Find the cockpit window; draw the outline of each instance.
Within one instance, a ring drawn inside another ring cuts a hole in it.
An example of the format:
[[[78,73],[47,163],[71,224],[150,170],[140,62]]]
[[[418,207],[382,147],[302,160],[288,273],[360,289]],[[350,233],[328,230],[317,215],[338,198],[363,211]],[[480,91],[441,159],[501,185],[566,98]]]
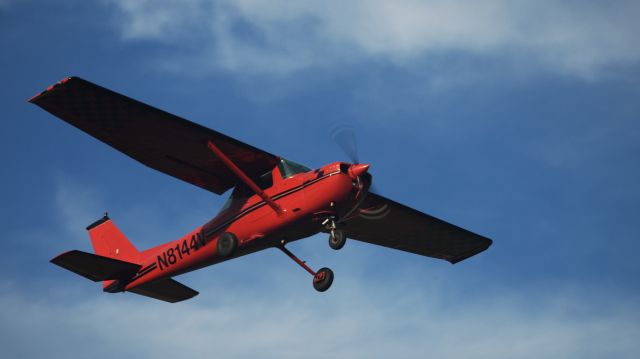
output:
[[[283,178],[287,178],[299,173],[310,172],[308,171],[312,170],[300,164],[282,158],[278,165],[278,166]]]

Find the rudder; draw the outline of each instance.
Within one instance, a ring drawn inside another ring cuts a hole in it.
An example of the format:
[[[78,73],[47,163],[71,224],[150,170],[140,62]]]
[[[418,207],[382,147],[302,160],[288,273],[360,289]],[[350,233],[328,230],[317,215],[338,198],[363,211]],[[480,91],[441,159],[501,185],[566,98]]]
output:
[[[98,255],[123,261],[138,264],[141,262],[140,252],[136,248],[120,230],[116,226],[106,214],[102,218],[87,227],[94,251]]]

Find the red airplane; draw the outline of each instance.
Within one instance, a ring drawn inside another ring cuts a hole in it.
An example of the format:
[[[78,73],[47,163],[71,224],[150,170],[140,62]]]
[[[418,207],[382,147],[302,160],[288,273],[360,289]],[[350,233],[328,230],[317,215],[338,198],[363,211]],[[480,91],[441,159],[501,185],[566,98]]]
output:
[[[106,215],[87,227],[95,254],[74,250],[59,255],[50,262],[94,281],[103,281],[103,291],[113,293],[126,291],[169,302],[177,302],[191,298],[199,293],[176,281],[172,277],[227,260],[269,248],[278,248],[313,276],[313,287],[322,293],[331,286],[334,276],[329,267],[314,271],[286,248],[285,244],[322,232],[329,233],[329,245],[336,250],[342,248],[348,238],[457,263],[486,249],[492,244],[491,240],[398,203],[369,191],[372,180],[367,164],[335,162],[314,170],[264,151],[212,130],[127,97],[77,77],[68,77],[28,100],[52,114],[147,166],[217,194],[233,189],[227,202],[213,219],[178,239],[143,251],[138,250]]]

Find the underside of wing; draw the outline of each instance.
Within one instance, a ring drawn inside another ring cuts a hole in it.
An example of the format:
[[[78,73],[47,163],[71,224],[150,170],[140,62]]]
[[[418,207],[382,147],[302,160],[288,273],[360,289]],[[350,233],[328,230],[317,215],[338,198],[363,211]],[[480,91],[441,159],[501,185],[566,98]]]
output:
[[[356,215],[344,221],[341,225],[347,237],[366,242],[435,258],[443,259],[452,263],[456,263],[483,251],[493,243],[490,239],[471,232],[376,194],[370,192]]]
[[[237,178],[207,147],[207,141],[211,140],[239,167],[250,177],[257,177],[269,171],[277,164],[279,157],[207,128],[76,77],[69,77],[28,100],[54,115],[147,166],[220,195],[237,184]]]

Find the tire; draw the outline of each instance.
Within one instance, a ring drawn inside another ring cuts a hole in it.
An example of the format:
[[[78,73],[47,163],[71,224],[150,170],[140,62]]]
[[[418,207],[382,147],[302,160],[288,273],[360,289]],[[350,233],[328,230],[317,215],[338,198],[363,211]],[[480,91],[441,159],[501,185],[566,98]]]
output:
[[[323,292],[327,290],[331,285],[334,279],[334,275],[331,269],[324,267],[317,271],[313,279],[313,283],[314,289],[319,292]]]
[[[228,232],[223,232],[219,237],[217,243],[217,252],[219,256],[225,258],[231,256],[235,251],[237,247],[238,241],[236,236],[232,233]]]
[[[328,242],[330,247],[335,250],[338,250],[344,247],[347,238],[342,230],[333,230],[330,235],[329,238]]]

